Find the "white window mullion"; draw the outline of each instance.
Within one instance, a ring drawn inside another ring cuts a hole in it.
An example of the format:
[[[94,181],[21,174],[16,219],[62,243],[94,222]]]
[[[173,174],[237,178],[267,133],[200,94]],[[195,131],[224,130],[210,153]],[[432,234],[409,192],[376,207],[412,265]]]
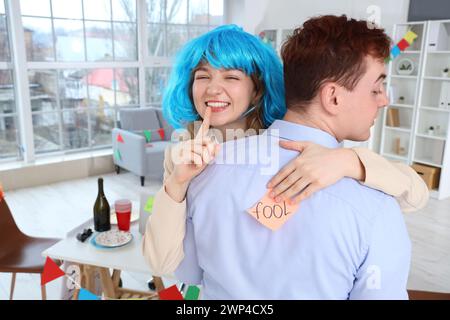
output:
[[[163,27],[164,25],[163,31],[164,35],[163,36],[163,56],[167,56],[167,0],[164,0],[164,16]]]
[[[22,150],[25,163],[32,163],[35,159],[35,149],[33,135],[33,128],[29,84],[27,68],[27,61],[25,44],[20,5],[20,1],[12,0],[7,0],[7,8],[9,15],[9,21],[11,33],[11,42],[13,62],[14,66],[16,102],[18,117],[20,126],[19,127],[22,145]]]
[[[146,106],[146,73],[145,62],[148,57],[148,51],[147,28],[147,15],[146,0],[137,0],[137,5],[136,9],[137,13],[137,32],[138,54],[138,72],[139,94],[139,104],[141,108]]]
[[[189,11],[190,5],[189,7],[190,1],[191,0],[187,0],[187,15],[186,19],[187,36],[188,42],[190,38],[191,40],[191,30],[190,30],[191,28],[189,27],[190,23],[189,18]]]
[[[86,28],[86,23],[84,15],[84,1],[86,0],[82,0],[81,4],[82,6],[82,16],[83,28],[83,32],[84,50],[85,56],[84,61],[88,61],[87,48]]]
[[[51,0],[50,1],[50,11],[52,34],[53,45],[54,61],[57,61],[57,57],[56,42],[56,35],[54,25],[53,10]]]
[[[56,87],[55,96],[56,100],[58,124],[58,128],[59,146],[60,150],[64,150],[63,135],[63,118],[62,107],[60,103],[59,94],[59,75],[57,70],[51,69],[49,67],[49,70],[53,71],[56,77],[55,79]],[[57,40],[55,30],[54,23],[53,10],[52,1],[50,0],[50,6],[52,35],[53,43],[54,61],[57,61],[57,52],[56,48],[57,44]]]
[[[92,148],[92,137],[93,137],[91,121],[91,110],[88,108],[86,108],[86,113],[87,111],[86,117],[87,115],[87,120],[88,140],[88,147],[91,148]],[[97,111],[97,115],[98,113],[98,109],[96,109]]]
[[[63,134],[63,109],[61,105],[60,95],[59,90],[59,71],[57,70],[51,70],[54,72],[56,79],[55,77],[56,83],[55,94],[57,110],[58,114],[58,123],[59,139],[60,149],[64,151]]]
[[[113,59],[111,60],[115,61],[116,60],[115,51],[115,39],[114,30],[113,15],[112,0],[110,0],[110,9],[111,7],[110,14],[110,21],[109,21],[111,25],[112,49],[112,55]]]

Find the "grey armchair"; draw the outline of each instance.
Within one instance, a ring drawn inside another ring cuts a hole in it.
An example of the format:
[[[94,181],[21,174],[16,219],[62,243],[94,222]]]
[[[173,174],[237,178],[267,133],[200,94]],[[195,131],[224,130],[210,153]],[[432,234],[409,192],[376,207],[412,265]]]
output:
[[[171,135],[173,130],[163,118],[161,109],[149,107],[147,108],[128,108],[120,110],[120,128],[114,128],[112,131],[112,143],[114,155],[114,163],[116,167],[116,171],[119,175],[121,167],[140,176],[142,187],[145,183],[145,177],[157,178],[162,180],[164,170],[163,166],[165,149],[170,143]],[[147,143],[145,133],[151,135],[151,139]]]

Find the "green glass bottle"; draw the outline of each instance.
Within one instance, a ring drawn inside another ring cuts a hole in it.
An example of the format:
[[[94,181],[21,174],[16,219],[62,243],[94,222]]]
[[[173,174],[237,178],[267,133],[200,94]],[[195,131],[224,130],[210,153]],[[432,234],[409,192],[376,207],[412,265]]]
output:
[[[95,202],[93,210],[94,212],[94,227],[95,231],[102,232],[107,231],[111,229],[110,220],[110,207],[103,190],[103,178],[98,178],[98,193],[97,198]]]

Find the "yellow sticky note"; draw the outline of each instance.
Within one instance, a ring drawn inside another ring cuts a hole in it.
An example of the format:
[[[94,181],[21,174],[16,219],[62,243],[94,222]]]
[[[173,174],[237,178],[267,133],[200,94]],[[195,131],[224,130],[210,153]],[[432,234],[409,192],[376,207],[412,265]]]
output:
[[[144,212],[145,211],[149,213],[152,213],[154,198],[153,196],[150,196],[147,200],[146,204],[144,208]]]
[[[259,222],[265,226],[273,231],[278,229],[292,217],[298,208],[300,204],[292,205],[288,204],[288,202],[284,201],[277,204],[273,199],[269,197],[270,190],[268,190],[264,196],[252,207],[246,210],[252,216]]]
[[[411,45],[418,36],[417,34],[412,31],[408,31],[404,37],[405,40]]]

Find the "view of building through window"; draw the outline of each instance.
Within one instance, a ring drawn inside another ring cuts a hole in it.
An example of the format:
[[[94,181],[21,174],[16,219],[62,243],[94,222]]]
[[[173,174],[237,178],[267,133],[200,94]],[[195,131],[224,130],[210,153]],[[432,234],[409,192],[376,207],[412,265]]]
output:
[[[161,63],[161,61],[170,61],[179,48],[189,40],[223,23],[223,0],[27,0],[20,0],[20,12],[26,58],[35,155],[109,147],[111,143],[111,130],[117,123],[119,109],[129,107],[160,106],[164,89],[170,72],[170,62]],[[0,0],[0,136],[1,145],[0,158],[20,158],[18,118],[15,101],[14,80],[10,49],[10,38],[4,0]],[[145,12],[145,32],[138,34],[138,7]],[[145,42],[145,53],[142,57],[138,55],[138,41]],[[139,75],[143,73],[143,83],[139,83]],[[143,95],[138,94],[142,89]]]
[[[11,159],[15,160],[20,158],[19,137],[17,112],[15,100],[14,81],[11,64],[11,60],[10,45],[8,27],[8,18],[6,13],[4,0],[0,0],[0,160],[5,159]]]

